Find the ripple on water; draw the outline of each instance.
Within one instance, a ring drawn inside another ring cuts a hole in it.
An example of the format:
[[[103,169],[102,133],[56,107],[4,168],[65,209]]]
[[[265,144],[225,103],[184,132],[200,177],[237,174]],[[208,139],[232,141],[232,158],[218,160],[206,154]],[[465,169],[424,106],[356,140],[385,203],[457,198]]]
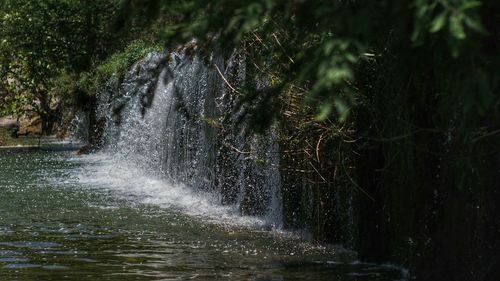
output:
[[[47,265],[42,267],[44,268],[42,269],[51,270],[64,270],[68,269],[68,267],[60,265]]]
[[[0,229],[0,236],[10,236],[14,234],[15,234],[15,232],[9,229]]]
[[[83,251],[73,250],[70,250],[66,251],[43,251],[37,252],[41,255],[46,255],[63,256],[70,256],[76,255],[87,254],[87,252]]]
[[[52,248],[60,246],[60,244],[51,242],[37,242],[27,241],[24,241],[20,242],[0,242],[0,245],[7,246],[7,247],[22,248],[41,249],[45,249]]]
[[[6,257],[8,258],[0,258],[0,263],[5,263],[22,262],[26,262],[29,260],[25,258],[10,257]]]
[[[39,268],[43,266],[37,264],[21,263],[17,263],[15,264],[8,264],[4,266],[4,268],[11,269],[24,269],[35,268]]]
[[[86,258],[76,258],[73,260],[78,261],[79,261],[87,263],[98,263],[99,261],[94,259]]]
[[[20,255],[20,253],[15,251],[9,250],[0,250],[0,257],[7,257]]]

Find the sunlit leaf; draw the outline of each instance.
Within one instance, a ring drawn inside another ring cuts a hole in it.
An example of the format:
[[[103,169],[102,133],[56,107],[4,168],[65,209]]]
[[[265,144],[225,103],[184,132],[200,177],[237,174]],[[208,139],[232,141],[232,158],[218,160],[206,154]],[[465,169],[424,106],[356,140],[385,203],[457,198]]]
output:
[[[350,109],[345,102],[341,99],[336,99],[334,102],[335,107],[337,111],[339,114],[339,120],[340,122],[344,122],[346,121],[349,114]]]
[[[322,121],[327,119],[330,115],[333,107],[331,103],[327,103],[320,106],[319,111],[315,118],[318,121]]]
[[[446,22],[447,17],[447,13],[445,12],[444,12],[439,15],[431,22],[431,26],[429,30],[432,34],[433,33],[440,31],[442,29]]]
[[[476,8],[482,5],[482,2],[480,1],[465,1],[459,8],[459,10],[464,11],[471,9]]]
[[[449,22],[450,32],[456,39],[462,40],[466,38],[466,36],[462,23],[462,17],[459,15],[452,15],[450,18]]]

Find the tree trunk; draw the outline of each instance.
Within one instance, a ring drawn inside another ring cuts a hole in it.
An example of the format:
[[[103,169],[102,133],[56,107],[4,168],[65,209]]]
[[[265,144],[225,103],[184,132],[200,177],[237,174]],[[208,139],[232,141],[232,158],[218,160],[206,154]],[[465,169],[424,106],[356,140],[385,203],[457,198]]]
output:
[[[52,109],[51,106],[52,100],[49,94],[46,90],[39,90],[37,95],[39,98],[39,105],[38,114],[42,122],[42,135],[49,135],[53,133],[53,129],[54,125],[57,120],[58,116],[59,107]]]

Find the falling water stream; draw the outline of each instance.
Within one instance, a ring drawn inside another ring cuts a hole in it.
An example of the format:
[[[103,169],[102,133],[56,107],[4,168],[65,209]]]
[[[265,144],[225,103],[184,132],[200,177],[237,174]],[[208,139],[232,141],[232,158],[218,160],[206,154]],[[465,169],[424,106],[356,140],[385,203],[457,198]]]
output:
[[[403,280],[406,272],[394,266],[356,262],[356,254],[339,246],[318,245],[307,241],[299,234],[282,230],[279,160],[279,148],[276,131],[272,127],[265,135],[252,135],[246,129],[246,124],[238,119],[245,109],[237,106],[237,97],[227,89],[227,82],[221,79],[222,74],[234,84],[246,80],[244,60],[236,54],[224,66],[224,61],[213,56],[210,62],[225,73],[219,73],[200,58],[179,51],[167,55],[151,54],[138,63],[121,79],[112,78],[100,92],[96,116],[103,132],[101,151],[88,155],[77,155],[75,151],[52,151],[0,150],[0,280],[317,280]]]

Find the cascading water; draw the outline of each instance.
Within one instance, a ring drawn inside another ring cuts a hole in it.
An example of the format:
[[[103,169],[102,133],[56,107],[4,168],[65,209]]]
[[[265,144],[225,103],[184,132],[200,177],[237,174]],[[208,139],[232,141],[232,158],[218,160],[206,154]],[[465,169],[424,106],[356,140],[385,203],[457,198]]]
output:
[[[68,136],[69,140],[74,142],[83,143],[89,139],[89,117],[87,113],[83,111],[80,111],[76,112],[70,125],[68,129]]]
[[[229,85],[228,79],[236,85],[245,80],[245,62],[243,56],[235,54],[225,66],[222,58],[214,56],[207,62],[197,55],[188,55],[187,49],[165,55],[152,53],[134,65],[121,81],[115,77],[109,80],[98,96],[97,120],[104,125],[103,150],[106,155],[111,155],[110,163],[127,163],[121,167],[123,173],[131,173],[130,166],[136,167],[142,174],[128,180],[155,181],[154,193],[151,197],[168,194],[165,198],[180,204],[185,208],[198,208],[198,205],[213,204],[214,216],[224,216],[224,210],[258,218],[267,226],[282,227],[279,161],[279,147],[276,133],[272,128],[264,135],[249,134],[246,123],[237,121],[240,109],[236,106],[238,98]],[[197,197],[197,203],[182,204],[176,193]]]
[[[252,229],[280,228],[282,224],[281,181],[290,181],[290,177],[278,170],[281,159],[276,129],[272,128],[262,135],[251,134],[244,120],[245,109],[239,106],[239,97],[232,88],[248,81],[244,56],[235,53],[227,62],[215,55],[208,61],[185,50],[168,54],[151,54],[135,64],[123,78],[113,77],[99,93],[97,101],[91,100],[97,111],[89,116],[79,115],[75,121],[74,135],[85,137],[88,127],[90,140],[101,145],[100,152],[78,157],[66,152],[49,153],[40,151],[19,154],[12,152],[0,153],[0,186],[5,196],[0,197],[0,248],[0,262],[7,263],[0,271],[0,278],[52,276],[74,280],[85,278],[113,280],[171,279],[230,280],[283,280],[287,279],[342,280],[394,280],[406,276],[406,272],[389,265],[378,265],[355,262],[356,253],[337,246],[323,246],[307,243],[297,237]],[[265,90],[265,83],[254,81],[256,89]],[[229,223],[223,226],[203,223],[207,221]],[[306,190],[307,185],[299,182],[297,186]]]

